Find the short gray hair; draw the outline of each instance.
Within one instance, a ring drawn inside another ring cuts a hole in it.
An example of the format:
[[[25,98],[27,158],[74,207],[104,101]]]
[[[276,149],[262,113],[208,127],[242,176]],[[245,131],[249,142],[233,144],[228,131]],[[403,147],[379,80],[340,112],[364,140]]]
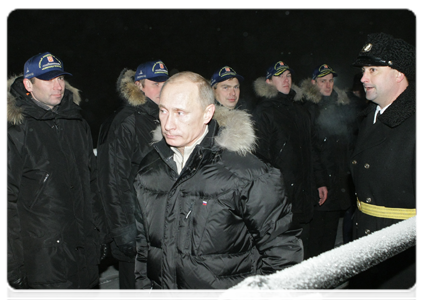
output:
[[[188,80],[197,85],[201,104],[204,109],[209,105],[214,103],[214,94],[212,89],[209,83],[205,78],[198,74],[193,72],[188,71],[184,71],[175,74],[168,79],[164,84],[162,88],[162,92],[166,85],[170,83],[170,84],[185,80]]]

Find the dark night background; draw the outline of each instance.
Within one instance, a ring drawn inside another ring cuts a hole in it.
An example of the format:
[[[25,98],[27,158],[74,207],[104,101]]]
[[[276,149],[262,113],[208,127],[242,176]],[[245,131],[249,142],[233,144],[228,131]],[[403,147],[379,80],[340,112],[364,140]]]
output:
[[[241,87],[241,96],[252,95],[252,82],[257,78],[265,75],[267,67],[278,60],[282,60],[296,71],[292,81],[297,85],[304,79],[311,76],[313,68],[323,63],[329,64],[339,75],[334,83],[343,90],[352,87],[353,77],[359,70],[351,66],[363,45],[369,33],[384,32],[403,39],[412,45],[416,45],[416,17],[412,10],[302,10],[295,9],[245,10],[82,10],[15,10],[10,12],[7,21],[7,76],[22,73],[25,61],[35,54],[48,51],[59,57],[64,62],[65,70],[74,75],[66,77],[70,84],[81,90],[83,115],[91,125],[95,147],[100,124],[118,105],[116,81],[123,67],[135,70],[140,63],[150,60],[162,59],[172,74],[187,70],[199,73],[209,79],[214,71],[225,65],[229,65],[246,78]]]

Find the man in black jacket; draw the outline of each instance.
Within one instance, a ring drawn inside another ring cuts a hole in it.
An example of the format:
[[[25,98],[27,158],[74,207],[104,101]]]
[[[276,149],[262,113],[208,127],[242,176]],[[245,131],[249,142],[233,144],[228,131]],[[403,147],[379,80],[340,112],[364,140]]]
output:
[[[139,65],[136,72],[124,68],[117,82],[117,89],[124,102],[123,106],[108,120],[101,125],[98,144],[98,156],[99,182],[106,212],[112,245],[112,254],[119,262],[119,281],[120,289],[134,289],[134,272],[135,240],[136,232],[134,214],[134,207],[136,199],[133,182],[142,159],[151,148],[152,132],[158,124],[158,104],[160,92],[164,82],[168,77],[168,71],[164,63],[160,61],[150,61]]]
[[[284,178],[288,199],[293,206],[294,221],[303,228],[302,237],[305,257],[308,257],[308,249],[309,223],[312,219],[315,200],[319,197],[321,201],[326,200],[327,190],[325,186],[317,187],[312,172],[321,170],[319,158],[314,152],[312,145],[313,132],[309,115],[302,105],[302,92],[300,88],[292,83],[292,69],[282,61],[278,61],[270,66],[267,71],[266,78],[260,77],[254,83],[254,88],[259,100],[253,114],[255,123],[256,134],[258,138],[256,155],[281,170]]]
[[[193,72],[182,72],[173,76],[165,83],[160,96],[160,127],[156,130],[154,148],[143,160],[134,184],[138,196],[137,233],[136,285],[139,288],[180,289],[226,289],[240,282],[246,277],[258,274],[269,274],[300,262],[303,256],[301,241],[298,237],[302,229],[292,229],[291,204],[287,201],[280,171],[265,164],[251,154],[255,140],[254,130],[249,116],[246,112],[215,105],[213,92],[207,80]]]
[[[363,75],[361,79],[366,93],[366,98],[373,102],[366,110],[361,123],[357,140],[351,162],[351,169],[357,196],[357,209],[355,217],[355,237],[356,239],[416,215],[416,139],[415,100],[415,48],[404,41],[383,33],[369,35],[354,65],[362,68]],[[413,247],[370,269],[351,280],[351,287],[362,288],[384,288],[388,289],[399,288],[403,289],[410,288],[415,284],[416,276],[415,261],[416,249]]]
[[[93,152],[91,132],[88,123],[82,118],[79,106],[80,98],[79,91],[65,82],[64,75],[71,75],[64,71],[62,60],[47,52],[32,57],[25,63],[23,76],[16,76],[8,80],[8,243],[8,282],[14,288],[61,289],[85,289],[95,287],[99,282],[100,245],[105,234],[104,213],[98,191],[95,157]]]
[[[222,105],[230,109],[233,109],[237,107],[240,95],[240,87],[241,83],[244,79],[241,75],[237,74],[237,72],[232,68],[228,66],[224,66],[218,70],[212,75],[211,80],[211,84],[217,104]]]
[[[340,218],[353,202],[354,192],[349,166],[350,157],[354,139],[354,126],[357,115],[355,108],[350,104],[350,100],[346,92],[338,88],[335,84],[335,79],[338,75],[328,64],[321,64],[314,69],[311,78],[304,79],[300,86],[303,93],[304,106],[310,113],[311,121],[315,134],[315,140],[313,144],[322,164],[322,170],[314,172],[317,186],[327,186],[329,195],[325,201],[315,199],[313,218],[310,224],[310,256],[315,256],[334,248]]]

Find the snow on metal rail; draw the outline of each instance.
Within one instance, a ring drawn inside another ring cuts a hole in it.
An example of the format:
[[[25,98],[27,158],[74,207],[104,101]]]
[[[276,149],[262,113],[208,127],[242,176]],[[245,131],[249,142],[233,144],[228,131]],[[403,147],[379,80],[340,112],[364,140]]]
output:
[[[261,290],[290,289],[326,289],[335,288],[350,278],[411,247],[416,245],[416,216],[405,220],[344,245],[331,250],[320,255],[306,260],[299,264],[267,276],[255,276],[247,278],[237,285],[232,288],[232,290],[240,289]]]

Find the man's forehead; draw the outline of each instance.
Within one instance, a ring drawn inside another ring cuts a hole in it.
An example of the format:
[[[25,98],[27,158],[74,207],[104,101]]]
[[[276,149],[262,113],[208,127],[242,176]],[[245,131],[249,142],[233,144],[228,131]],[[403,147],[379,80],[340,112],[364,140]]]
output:
[[[231,77],[233,78],[230,78],[224,81],[218,83],[218,85],[223,86],[232,86],[239,85],[239,82],[237,78],[235,77]]]
[[[162,89],[162,93],[160,97],[160,103],[163,105],[172,105],[172,103],[176,103],[189,102],[193,101],[198,98],[198,88],[196,84],[190,81],[179,81],[177,82],[173,82],[168,84]]]

